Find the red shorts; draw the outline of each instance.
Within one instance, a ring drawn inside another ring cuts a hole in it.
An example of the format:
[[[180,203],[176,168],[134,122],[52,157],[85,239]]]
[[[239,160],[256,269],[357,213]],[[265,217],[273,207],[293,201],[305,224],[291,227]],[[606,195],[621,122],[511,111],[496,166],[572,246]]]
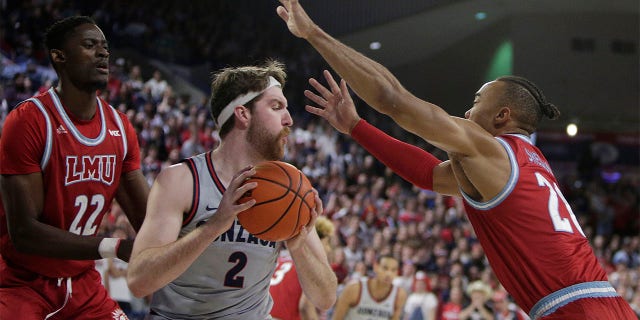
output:
[[[8,265],[4,259],[0,258],[0,319],[42,320],[46,318],[51,319],[114,319],[119,320],[127,318],[118,305],[110,296],[102,284],[100,274],[92,268],[72,278],[48,278],[20,268]]]
[[[545,317],[540,318],[540,320],[565,320],[569,319],[592,320],[612,319],[621,320],[636,320],[638,319],[628,303],[621,297],[599,297],[597,298],[585,298],[574,301],[560,308],[553,313]]]

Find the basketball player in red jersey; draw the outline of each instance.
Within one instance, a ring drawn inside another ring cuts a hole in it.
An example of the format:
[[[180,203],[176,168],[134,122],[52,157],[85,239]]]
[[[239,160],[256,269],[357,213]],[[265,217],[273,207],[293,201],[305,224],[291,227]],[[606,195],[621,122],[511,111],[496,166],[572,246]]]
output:
[[[558,109],[546,101],[541,91],[527,79],[513,76],[502,77],[483,85],[475,95],[473,106],[462,118],[451,116],[438,106],[419,99],[406,90],[386,68],[334,39],[315,24],[296,0],[279,0],[283,5],[276,10],[294,35],[307,40],[343,78],[351,84],[356,94],[376,110],[391,117],[399,125],[448,153],[449,160],[443,162],[420,149],[394,140],[368,124],[357,115],[344,80],[338,86],[329,73],[325,72],[330,91],[314,80],[310,81],[322,97],[305,92],[319,107],[308,106],[307,110],[325,118],[338,130],[352,137],[393,170],[416,185],[443,194],[463,197],[466,211],[496,275],[518,304],[535,319],[636,319],[629,305],[608,282],[606,274],[599,264],[571,209],[561,193],[556,180],[545,158],[529,139],[543,117],[554,119],[560,115]]]
[[[139,148],[136,133],[126,117],[97,96],[96,91],[105,88],[108,79],[109,51],[104,34],[90,17],[74,16],[57,22],[46,32],[45,39],[51,61],[59,79],[58,86],[21,103],[7,116],[0,144],[1,199],[0,218],[0,319],[127,319],[116,303],[109,297],[94,266],[94,260],[113,256],[128,261],[133,241],[95,237],[99,225],[115,197],[124,210],[135,229],[139,229],[144,216],[149,187],[140,170]]]

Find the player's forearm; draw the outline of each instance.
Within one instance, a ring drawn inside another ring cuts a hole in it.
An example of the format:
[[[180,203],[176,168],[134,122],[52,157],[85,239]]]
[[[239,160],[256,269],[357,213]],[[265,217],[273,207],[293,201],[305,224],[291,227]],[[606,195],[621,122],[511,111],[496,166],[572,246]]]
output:
[[[371,106],[378,111],[385,114],[392,114],[395,110],[394,96],[402,87],[398,80],[391,73],[387,68],[342,43],[325,32],[320,28],[316,26],[307,38],[307,39],[337,73],[348,82],[351,87],[357,94],[361,98]]]
[[[101,259],[98,251],[98,247],[102,238],[87,236],[82,236],[36,221],[29,223],[10,231],[11,240],[14,246],[19,252],[23,253],[62,259],[85,260],[90,260]]]
[[[327,310],[336,302],[337,283],[337,279],[334,273],[331,269],[327,261],[322,261],[317,255],[313,253],[310,247],[305,245],[300,248],[291,252],[302,288],[308,299],[319,309],[323,310]]]
[[[195,261],[217,236],[213,236],[204,232],[204,225],[174,242],[163,246],[146,248],[138,253],[134,253],[129,264],[127,278],[128,285],[132,293],[137,297],[144,297],[163,287],[177,278],[188,269],[191,264]]]

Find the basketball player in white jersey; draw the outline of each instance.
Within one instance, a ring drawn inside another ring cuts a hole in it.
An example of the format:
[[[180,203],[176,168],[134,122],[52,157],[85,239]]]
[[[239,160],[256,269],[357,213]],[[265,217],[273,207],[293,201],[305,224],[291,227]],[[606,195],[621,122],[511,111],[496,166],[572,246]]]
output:
[[[335,309],[333,319],[336,320],[353,320],[400,319],[405,302],[407,298],[407,292],[402,288],[393,284],[393,279],[397,276],[399,264],[397,260],[390,256],[379,256],[374,265],[375,276],[372,278],[365,278],[351,283],[347,285],[338,299]]]
[[[216,73],[212,84],[211,113],[218,126],[221,143],[216,149],[194,156],[163,170],[152,185],[146,219],[136,238],[128,271],[128,281],[131,291],[138,297],[152,294],[149,319],[268,319],[273,304],[268,290],[282,243],[262,240],[247,232],[235,219],[238,213],[254,205],[255,199],[238,205],[237,200],[246,192],[256,187],[256,183],[241,183],[255,173],[253,165],[266,160],[278,160],[283,157],[288,134],[293,121],[287,108],[287,102],[282,90],[286,76],[282,62],[268,61],[265,65],[225,68]],[[316,206],[309,224],[303,227],[298,237],[286,241],[304,293],[317,308],[325,311],[335,303],[337,282],[314,226],[318,214],[322,213],[322,204],[316,192]]]

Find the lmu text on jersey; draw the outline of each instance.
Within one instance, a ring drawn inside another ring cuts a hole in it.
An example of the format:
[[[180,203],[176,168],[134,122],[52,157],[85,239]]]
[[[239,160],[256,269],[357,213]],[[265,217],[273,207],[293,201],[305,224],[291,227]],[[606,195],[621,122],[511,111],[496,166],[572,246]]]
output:
[[[115,177],[116,159],[116,155],[96,155],[94,156],[69,156],[66,157],[66,170],[65,185],[68,185],[85,181],[98,181],[110,186],[113,182]]]

